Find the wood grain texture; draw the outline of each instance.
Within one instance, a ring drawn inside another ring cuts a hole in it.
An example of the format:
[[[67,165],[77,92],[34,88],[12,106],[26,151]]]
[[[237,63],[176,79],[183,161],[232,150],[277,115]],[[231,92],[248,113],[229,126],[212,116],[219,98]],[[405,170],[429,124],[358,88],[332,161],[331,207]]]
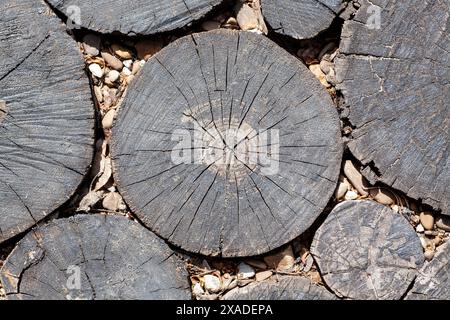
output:
[[[216,256],[234,257],[260,254],[281,246],[299,235],[309,227],[323,210],[335,189],[342,157],[342,148],[339,123],[336,110],[329,96],[312,75],[300,62],[265,37],[246,32],[219,30],[185,37],[169,45],[148,62],[130,87],[113,129],[112,152],[117,184],[127,203],[145,224],[162,237],[187,251]],[[223,165],[226,161],[207,161],[205,156],[191,151],[206,150],[205,154],[216,149],[228,152],[233,165]],[[253,152],[260,156],[254,164],[234,151],[252,142],[263,148]],[[173,134],[176,130],[185,130],[189,136],[189,142],[199,141],[205,145],[180,146]],[[174,163],[171,153],[180,151],[191,156],[186,163]],[[234,130],[242,135],[234,144],[223,138]],[[268,134],[266,143],[261,137]],[[279,142],[274,138],[278,132]]]
[[[417,274],[417,269],[422,266],[424,259],[420,240],[412,227],[406,219],[389,208],[371,201],[345,201],[334,208],[324,223],[318,230],[314,238],[311,248],[311,252],[318,263],[321,274],[326,283],[338,296],[351,299],[400,299],[405,293]]]
[[[305,39],[312,38],[328,28],[331,24],[340,10],[343,0],[261,0],[261,5],[264,18],[275,32],[298,39]]]
[[[183,264],[162,240],[138,224],[123,217],[94,215],[79,215],[71,218],[55,220],[47,225],[34,229],[22,239],[7,259],[1,271],[1,279],[8,299],[73,300],[152,299],[190,299],[188,276]],[[80,285],[77,289],[73,276],[75,268],[79,268]]]
[[[305,300],[336,300],[337,298],[334,294],[330,293],[326,288],[316,285],[306,278],[298,276],[274,276],[262,282],[256,282],[241,288],[234,289],[224,295],[223,300]]]
[[[449,215],[450,193],[450,162],[449,154],[450,114],[449,110],[450,94],[450,47],[449,28],[450,2],[445,0],[427,1],[418,0],[410,1],[389,1],[385,0],[369,1],[364,0],[353,21],[345,22],[341,38],[340,53],[336,62],[337,88],[341,90],[350,109],[349,120],[355,128],[349,146],[353,154],[365,165],[373,164],[366,167],[363,173],[372,182],[380,181],[443,212]],[[381,29],[370,29],[367,22],[373,22],[368,11],[373,11],[370,2],[381,12]]]
[[[425,262],[416,279],[413,288],[411,289],[406,297],[407,300],[450,300],[450,243],[446,243],[437,249],[437,253],[433,259],[429,262]]]
[[[20,1],[9,0],[0,2],[0,94],[0,111],[2,115],[0,123],[0,242],[10,238],[29,228],[65,202],[77,188],[91,162],[93,154],[94,119],[94,111],[88,79],[84,70],[84,62],[75,42],[66,33],[56,17],[48,13],[49,8],[41,1],[24,0]]]
[[[223,0],[117,0],[113,1],[105,0],[88,1],[82,0],[47,0],[53,7],[70,18],[74,14],[80,13],[80,18],[78,22],[75,16],[71,20],[76,23],[80,23],[82,27],[103,33],[109,33],[118,32],[129,35],[147,35],[159,33],[172,30],[183,27],[201,18],[216,6],[220,4]]]

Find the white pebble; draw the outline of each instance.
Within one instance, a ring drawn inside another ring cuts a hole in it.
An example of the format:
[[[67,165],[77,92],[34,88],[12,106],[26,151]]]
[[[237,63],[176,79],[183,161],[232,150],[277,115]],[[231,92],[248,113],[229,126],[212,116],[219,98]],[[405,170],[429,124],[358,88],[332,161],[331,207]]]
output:
[[[133,64],[133,61],[131,60],[127,60],[123,61],[124,66],[128,68],[128,69],[132,69],[131,68]]]
[[[205,275],[204,278],[204,285],[206,290],[211,293],[216,293],[220,291],[221,289],[221,282],[219,278],[215,276],[211,275]]]
[[[104,74],[104,72],[102,68],[98,64],[94,63],[88,66],[90,71],[94,76],[98,78],[102,78]]]
[[[111,70],[107,75],[106,80],[112,83],[116,82],[119,78],[120,77],[120,73],[116,70]]]
[[[130,76],[132,73],[130,69],[126,67],[125,66],[122,70],[122,74],[124,74],[126,76]]]
[[[345,194],[345,200],[356,200],[358,198],[358,194],[355,192],[351,190],[349,191]]]
[[[241,262],[238,266],[238,277],[241,279],[249,279],[254,277],[255,275],[255,271],[252,267],[247,264],[243,262]]]
[[[199,296],[204,294],[205,293],[200,283],[196,283],[193,287],[192,291],[195,296]]]

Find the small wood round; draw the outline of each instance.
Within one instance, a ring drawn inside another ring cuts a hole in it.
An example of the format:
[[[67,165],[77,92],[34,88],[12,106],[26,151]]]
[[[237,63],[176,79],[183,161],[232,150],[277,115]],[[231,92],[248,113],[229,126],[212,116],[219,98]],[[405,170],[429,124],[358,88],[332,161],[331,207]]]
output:
[[[313,283],[309,279],[299,276],[273,276],[267,280],[251,284],[241,288],[234,289],[224,295],[223,300],[335,300],[338,298],[326,289]]]
[[[311,252],[317,261],[322,276],[326,283],[338,296],[353,299],[400,299],[405,293],[417,274],[417,270],[423,263],[424,258],[420,241],[411,225],[400,215],[396,213],[389,208],[371,201],[347,201],[336,206],[324,223],[318,230],[314,238],[311,248]]]
[[[94,139],[94,109],[89,82],[84,69],[84,62],[74,40],[67,35],[59,20],[49,12],[49,8],[42,1],[28,0],[5,0],[0,3],[0,176],[0,242],[10,238],[31,227],[69,199],[83,178],[92,160]]]
[[[315,37],[321,32],[327,29],[331,24],[335,18],[341,7],[342,0],[261,0],[261,4],[263,15],[266,20],[273,30],[277,33],[289,36],[298,39],[307,39]]]
[[[426,262],[422,269],[421,269],[413,287],[406,297],[407,300],[450,300],[450,243],[447,243],[438,248],[438,252],[430,262]]]
[[[203,17],[216,6],[220,4],[223,0],[113,0],[98,0],[94,1],[78,0],[47,0],[51,6],[68,17],[69,26],[76,27],[80,26],[91,30],[103,33],[109,33],[118,32],[128,35],[149,35],[169,31],[183,27]]]
[[[161,237],[188,251],[207,255],[231,257],[261,254],[285,244],[305,231],[320,214],[332,195],[338,177],[342,154],[339,123],[335,108],[327,92],[300,62],[267,38],[248,32],[220,30],[185,37],[169,45],[148,62],[129,89],[113,129],[112,152],[117,184],[126,201],[141,220]]]
[[[123,217],[94,215],[80,215],[67,219],[55,220],[47,225],[34,229],[20,242],[7,259],[1,271],[1,279],[8,299],[40,299],[59,300],[68,299],[75,300],[86,299],[90,300],[131,299],[191,299],[188,276],[183,264],[162,240],[142,226]]]
[[[337,88],[341,90],[350,109],[349,119],[354,128],[349,146],[352,153],[367,167],[362,173],[373,182],[380,181],[406,193],[409,197],[422,200],[436,209],[441,209],[444,214],[450,214],[450,167],[449,154],[450,110],[449,106],[450,96],[450,53],[449,22],[450,2],[445,0],[384,1],[382,7],[372,6],[370,1],[364,0],[353,21],[345,22],[341,37],[340,54],[336,60]],[[381,23],[377,30],[377,21]]]

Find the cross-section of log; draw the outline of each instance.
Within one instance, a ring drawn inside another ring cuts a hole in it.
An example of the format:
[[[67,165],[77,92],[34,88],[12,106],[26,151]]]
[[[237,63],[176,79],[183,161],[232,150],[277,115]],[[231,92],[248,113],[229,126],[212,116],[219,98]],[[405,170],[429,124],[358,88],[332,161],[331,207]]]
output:
[[[430,262],[426,262],[422,269],[420,270],[413,287],[406,297],[409,300],[450,300],[450,243],[447,243],[438,248],[438,252]]]
[[[223,300],[334,300],[338,298],[326,289],[313,283],[307,278],[296,276],[282,276],[278,277],[274,276],[267,280],[259,282],[240,288],[234,289],[224,295]]]
[[[53,300],[72,299],[96,299],[100,300],[121,299],[190,299],[190,294],[188,276],[183,264],[161,239],[137,223],[122,217],[94,215],[80,215],[67,219],[55,220],[47,225],[33,230],[20,242],[7,259],[1,271],[1,279],[8,299],[49,299]]]
[[[371,201],[347,201],[336,206],[316,234],[311,247],[311,251],[319,266],[322,275],[326,283],[338,296],[353,299],[400,299],[417,274],[417,270],[423,263],[424,258],[419,238],[406,219],[389,208]]]
[[[84,62],[75,43],[65,32],[59,20],[48,12],[49,8],[41,1],[28,0],[18,1],[8,1],[0,2],[0,197],[0,242],[12,237],[32,226],[66,201],[77,187],[92,160],[94,128],[94,111],[88,79],[84,70]]]
[[[363,172],[372,182],[380,181],[406,193],[410,196],[443,211],[444,214],[449,214],[450,194],[450,172],[449,149],[450,117],[449,107],[450,97],[450,51],[449,22],[450,2],[445,0],[383,1],[364,1],[353,22],[348,20],[344,25],[340,50],[341,54],[336,61],[337,88],[341,90],[350,109],[349,119],[354,128],[349,146],[353,154],[367,167]]]
[[[326,205],[336,185],[342,154],[339,124],[334,107],[328,94],[302,64],[267,38],[247,32],[221,30],[184,37],[164,49],[146,64],[139,76],[130,88],[119,113],[113,132],[112,151],[118,185],[126,201],[143,222],[158,234],[172,243],[186,250],[207,255],[240,256],[261,254],[284,244],[300,234],[311,225]]]
[[[275,32],[289,36],[298,39],[305,39],[312,38],[328,28],[336,17],[339,12],[342,5],[342,0],[261,0],[261,6],[264,17],[268,23]]]
[[[47,0],[51,6],[65,15],[68,19],[68,26],[72,28],[77,28],[82,27],[103,33],[108,33],[119,32],[123,34],[132,35],[141,34],[146,35],[169,31],[186,26],[194,21],[199,19],[205,15],[216,6],[220,4],[223,0],[114,0],[116,1],[104,0],[89,1],[81,0]]]

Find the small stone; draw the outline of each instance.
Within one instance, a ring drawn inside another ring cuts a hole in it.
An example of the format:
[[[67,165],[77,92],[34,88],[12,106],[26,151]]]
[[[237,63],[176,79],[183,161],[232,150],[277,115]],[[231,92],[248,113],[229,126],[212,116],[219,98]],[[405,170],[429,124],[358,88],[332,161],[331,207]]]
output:
[[[219,278],[213,275],[205,275],[203,279],[204,279],[204,286],[206,290],[210,293],[216,293],[220,292],[221,288],[221,282]]]
[[[424,256],[427,261],[431,261],[433,258],[435,254],[435,252],[430,250],[426,250],[424,253]]]
[[[242,30],[246,30],[257,29],[259,25],[259,22],[257,12],[247,4],[243,3],[244,4],[238,4],[236,7],[236,11],[237,15],[236,19],[238,24]]]
[[[114,109],[110,109],[103,118],[102,121],[102,125],[104,129],[111,129],[112,127],[115,115],[115,111]]]
[[[127,60],[132,58],[132,54],[129,49],[126,48],[118,44],[113,44],[111,47],[112,51],[113,49],[114,54],[123,59]]]
[[[358,198],[358,194],[355,192],[351,190],[349,190],[345,195],[345,200],[356,200]]]
[[[97,86],[94,86],[94,93],[98,103],[104,102],[103,101],[103,97],[101,87]]]
[[[89,64],[89,69],[93,76],[97,77],[98,78],[102,78],[104,74],[104,72],[100,65],[94,63],[90,65]]]
[[[439,215],[436,220],[436,225],[438,228],[443,230],[447,232],[450,232],[450,218],[449,216]]]
[[[124,204],[123,201],[122,197],[116,192],[112,192],[108,194],[107,194],[105,198],[103,200],[102,204],[105,209],[112,211],[117,211],[122,209]]]
[[[86,54],[93,56],[98,56],[100,52],[101,40],[97,35],[93,34],[88,34],[84,36],[82,40],[83,44],[83,48]]]
[[[127,60],[123,61],[124,66],[128,68],[128,69],[132,69],[133,61],[131,60]]]
[[[292,248],[290,245],[286,247],[283,250],[271,255],[264,258],[264,260],[269,267],[278,271],[288,271],[292,269],[295,263],[295,260]]]
[[[381,204],[386,205],[391,205],[395,202],[393,197],[391,193],[388,191],[382,188],[372,188],[374,189],[370,189],[369,193],[374,199],[376,201]]]
[[[259,281],[263,281],[269,278],[273,275],[273,272],[269,270],[267,271],[263,271],[256,273],[255,279],[259,282]]]
[[[422,246],[425,251],[434,251],[435,249],[435,245],[433,241],[424,236],[419,236],[420,241]]]
[[[322,71],[324,74],[328,74],[329,73],[331,69],[334,65],[333,63],[326,60],[322,60],[320,63],[320,67]]]
[[[327,88],[332,86],[327,82],[326,77],[326,76],[322,71],[319,64],[311,64],[309,67],[310,70],[314,75],[321,83],[321,84]]]
[[[126,67],[125,66],[122,70],[122,74],[126,76],[128,76],[132,75],[132,74],[131,70]]]
[[[140,61],[135,63],[134,63],[131,72],[132,70],[132,74],[135,75],[139,72],[143,65],[142,61]]]
[[[419,223],[416,227],[416,232],[421,233],[423,233],[425,230],[422,224]]]
[[[202,23],[202,29],[206,31],[210,31],[213,30],[218,29],[222,26],[221,25],[219,22],[210,20],[211,21],[206,21]]]
[[[335,192],[335,198],[339,200],[343,199],[349,188],[348,184],[340,181],[338,184],[338,185]]]
[[[192,290],[192,294],[193,292],[194,296],[199,296],[204,294],[205,292],[202,287],[200,283],[198,282],[193,286]]]
[[[314,261],[314,260],[311,254],[308,254],[307,258],[306,259],[305,266],[303,270],[305,272],[309,272],[311,269],[313,265]]]
[[[363,196],[368,196],[369,193],[366,191],[370,186],[370,185],[367,181],[362,175],[356,168],[350,160],[347,160],[344,165],[344,173],[351,183],[359,193]]]
[[[137,55],[140,60],[147,60],[156,53],[162,49],[163,45],[161,41],[151,40],[143,40],[136,43],[135,48],[137,52]]]
[[[105,61],[108,66],[115,70],[120,71],[121,71],[123,67],[123,63],[117,58],[111,54],[107,52],[102,52],[101,55],[102,57]]]
[[[239,279],[249,279],[254,277],[255,275],[255,271],[252,267],[247,264],[243,262],[241,262],[238,266],[238,275]]]
[[[116,70],[111,70],[111,72],[110,70],[106,76],[105,81],[106,82],[112,84],[116,82],[119,78],[120,77],[120,73]]]
[[[226,24],[231,25],[235,25],[237,26],[238,24],[236,18],[232,17],[231,17],[227,19]]]
[[[419,216],[420,220],[421,223],[426,230],[432,230],[434,226],[434,219],[433,215],[429,212],[421,212]]]
[[[395,212],[398,213],[400,211],[400,207],[398,205],[394,204],[395,205],[391,205],[391,209]]]

